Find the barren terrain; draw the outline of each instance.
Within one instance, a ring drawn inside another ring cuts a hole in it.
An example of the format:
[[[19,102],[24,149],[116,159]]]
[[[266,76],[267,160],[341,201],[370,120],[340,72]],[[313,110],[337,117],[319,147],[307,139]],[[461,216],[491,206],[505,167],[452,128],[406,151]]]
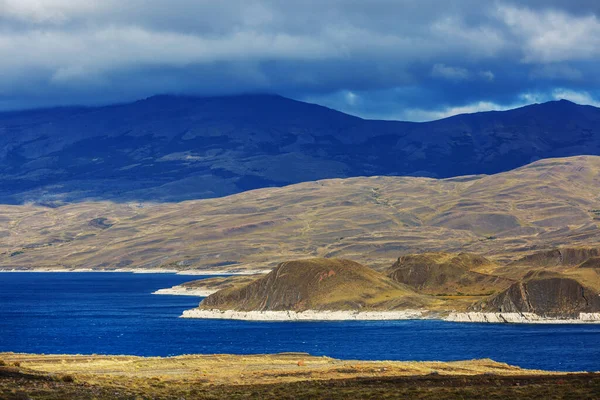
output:
[[[600,194],[600,156],[580,156],[571,158],[542,160],[516,170],[491,176],[474,176],[441,180],[409,177],[381,177],[337,179],[303,183],[282,188],[261,189],[218,199],[190,201],[177,204],[85,202],[53,208],[30,205],[0,207],[0,269],[125,269],[158,268],[178,270],[205,269],[220,271],[273,268],[281,261],[313,257],[344,257],[375,268],[389,268],[400,255],[432,251],[475,252],[502,264],[538,251],[566,245],[573,247],[600,244]]]

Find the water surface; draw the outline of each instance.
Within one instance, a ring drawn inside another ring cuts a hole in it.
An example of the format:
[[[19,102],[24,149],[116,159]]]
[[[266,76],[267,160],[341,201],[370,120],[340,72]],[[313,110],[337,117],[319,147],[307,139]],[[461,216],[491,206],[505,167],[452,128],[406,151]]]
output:
[[[488,358],[524,367],[568,371],[600,371],[600,325],[516,325],[462,324],[437,321],[260,322],[180,319],[182,311],[196,306],[200,299],[193,297],[151,295],[153,291],[198,278],[165,274],[83,273],[0,273],[0,351],[78,354],[123,354],[153,356],[163,356],[196,353],[224,353],[247,354],[299,351],[345,359],[430,360],[450,361],[477,358]]]

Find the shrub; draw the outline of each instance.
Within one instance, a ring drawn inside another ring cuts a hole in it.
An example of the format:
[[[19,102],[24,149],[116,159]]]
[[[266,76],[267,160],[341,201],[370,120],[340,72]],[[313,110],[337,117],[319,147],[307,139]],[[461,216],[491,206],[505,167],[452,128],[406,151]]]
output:
[[[75,381],[74,377],[71,375],[63,375],[61,378],[62,381],[66,383],[71,383]]]

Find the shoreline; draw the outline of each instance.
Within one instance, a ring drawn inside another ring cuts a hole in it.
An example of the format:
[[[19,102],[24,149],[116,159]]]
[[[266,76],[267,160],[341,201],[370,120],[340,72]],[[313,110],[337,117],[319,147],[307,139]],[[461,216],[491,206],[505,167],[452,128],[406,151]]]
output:
[[[151,268],[122,268],[110,270],[106,269],[101,270],[88,268],[77,268],[75,269],[35,269],[31,270],[11,269],[0,269],[0,273],[122,273],[145,274],[172,274],[190,276],[207,276],[238,275],[242,276],[249,275],[261,275],[270,272],[271,270],[214,270],[182,270]]]
[[[289,311],[260,311],[210,310],[193,309],[184,311],[180,318],[217,319],[239,320],[252,321],[348,321],[356,320],[365,321],[398,320],[427,319],[423,317],[423,311],[419,310],[385,311],[325,311],[309,310],[301,312]]]
[[[423,310],[381,311],[331,311],[307,310],[302,312],[288,311],[250,311],[220,310],[216,309],[206,310],[196,308],[184,311],[180,318],[199,319],[218,319],[266,322],[305,321],[373,321],[396,320],[434,320],[447,322],[464,323],[513,324],[600,324],[600,313],[580,313],[579,317],[570,319],[550,318],[531,313],[450,313],[443,318],[438,312]]]
[[[471,323],[520,324],[600,324],[600,313],[580,313],[578,318],[553,318],[541,316],[533,313],[489,313],[473,312],[459,313],[453,312],[443,319],[448,322]]]
[[[155,292],[152,292],[152,294],[157,295],[167,295],[184,296],[203,297],[207,297],[212,294],[218,291],[218,289],[213,290],[207,289],[202,289],[186,288],[182,286],[174,286],[174,287],[156,290]]]

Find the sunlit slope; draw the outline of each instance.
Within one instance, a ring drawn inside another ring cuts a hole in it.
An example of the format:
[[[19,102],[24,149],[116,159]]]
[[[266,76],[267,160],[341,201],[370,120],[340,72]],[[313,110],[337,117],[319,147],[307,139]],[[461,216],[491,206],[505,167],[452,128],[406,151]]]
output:
[[[432,300],[415,292],[405,285],[395,282],[382,274],[356,262],[340,259],[309,259],[283,262],[267,275],[248,284],[221,290],[209,296],[201,302],[199,308],[248,311],[276,311],[337,310],[382,310],[418,308],[431,304]]]
[[[600,157],[582,156],[569,158],[542,160],[510,172],[489,176],[475,176],[441,180],[407,177],[376,177],[326,180],[270,189],[261,189],[223,198],[168,204],[134,203],[82,203],[53,208],[34,206],[0,206],[0,268],[96,268],[245,269],[272,267],[285,260],[312,257],[344,257],[375,267],[388,267],[403,254],[440,251],[478,253],[500,263],[515,260],[532,253],[562,246],[593,246],[600,243],[598,224],[600,216]]]
[[[476,254],[466,253],[455,254],[443,253],[428,253],[402,256],[386,271],[389,277],[395,281],[409,286],[421,293],[433,295],[465,295],[474,296],[487,295],[506,288],[512,284],[512,280],[479,271],[493,271],[498,265]]]

